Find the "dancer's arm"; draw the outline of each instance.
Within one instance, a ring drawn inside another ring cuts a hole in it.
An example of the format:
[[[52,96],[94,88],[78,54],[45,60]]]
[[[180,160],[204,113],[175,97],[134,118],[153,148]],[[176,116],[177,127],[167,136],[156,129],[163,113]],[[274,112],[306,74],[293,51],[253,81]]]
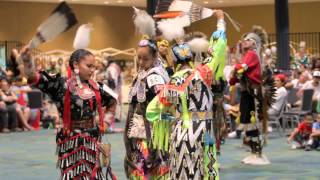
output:
[[[44,71],[38,72],[35,68],[32,55],[30,50],[28,46],[26,46],[22,48],[20,53],[16,54],[16,58],[18,59],[19,64],[23,66],[23,75],[26,76],[30,85],[39,89],[43,92],[50,96],[51,99],[56,102],[60,102],[63,98],[66,88],[65,84],[66,80],[66,79],[61,77],[60,74],[54,75],[55,76],[50,76],[49,74]]]
[[[220,80],[221,78],[224,79],[223,70],[224,70],[227,52],[227,48],[226,29],[226,24],[224,20],[224,14],[222,10],[218,10],[214,13],[217,19],[217,29],[216,31],[212,33],[209,44],[209,53],[212,57],[210,61],[206,64],[211,70],[213,73],[215,80]]]

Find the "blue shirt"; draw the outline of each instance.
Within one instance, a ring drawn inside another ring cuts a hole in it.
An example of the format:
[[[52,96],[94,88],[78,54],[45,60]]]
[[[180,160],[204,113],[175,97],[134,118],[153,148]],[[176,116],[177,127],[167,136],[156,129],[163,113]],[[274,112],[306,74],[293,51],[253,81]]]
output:
[[[320,130],[320,123],[318,122],[314,122],[312,128],[318,130]]]

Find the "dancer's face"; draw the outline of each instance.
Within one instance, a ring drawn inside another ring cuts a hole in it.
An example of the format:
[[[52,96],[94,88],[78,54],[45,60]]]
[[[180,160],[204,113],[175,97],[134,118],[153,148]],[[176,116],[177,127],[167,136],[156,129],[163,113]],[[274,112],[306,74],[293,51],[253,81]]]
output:
[[[89,80],[92,76],[95,70],[95,61],[94,56],[90,55],[88,55],[83,58],[78,61],[80,62],[75,62],[74,66],[75,70],[76,68],[79,69],[79,75],[81,80]]]
[[[138,63],[139,69],[146,70],[147,70],[152,67],[153,64],[155,59],[154,55],[152,54],[148,46],[144,47],[139,47],[137,51],[138,61]]]
[[[253,48],[255,45],[255,41],[251,39],[246,39],[246,38],[242,40],[241,43],[243,49],[246,50]]]
[[[160,45],[159,48],[159,54],[162,56],[166,56],[168,53],[168,47],[163,45]]]

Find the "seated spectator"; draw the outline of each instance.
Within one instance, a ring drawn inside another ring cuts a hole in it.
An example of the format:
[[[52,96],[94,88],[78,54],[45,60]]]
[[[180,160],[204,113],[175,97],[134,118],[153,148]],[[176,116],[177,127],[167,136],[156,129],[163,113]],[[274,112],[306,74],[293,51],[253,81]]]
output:
[[[0,132],[5,133],[7,133],[11,131],[8,128],[8,119],[6,106],[5,102],[1,99],[0,100],[0,130],[1,130]]]
[[[2,79],[1,82],[1,87],[0,96],[3,103],[2,103],[1,107],[0,120],[1,124],[2,132],[7,133],[11,131],[22,131],[18,126],[17,114],[16,109],[16,102],[17,98],[15,94],[14,93],[10,91],[10,83],[8,80],[4,79]]]
[[[285,100],[287,96],[287,92],[284,86],[284,85],[286,81],[286,76],[282,74],[277,74],[274,79],[276,88],[275,101],[272,105],[268,111],[268,114],[272,116],[279,115],[280,111],[281,111],[281,107],[283,107]]]
[[[303,93],[304,90],[307,89],[313,89],[314,91],[314,93],[312,99],[314,105],[316,105],[316,103],[320,97],[320,72],[319,70],[315,70],[313,73],[313,80],[307,81],[303,86],[297,93],[298,98],[299,97],[302,97]]]
[[[292,88],[301,89],[308,80],[309,82],[310,73],[307,71],[303,71],[305,72],[298,72],[298,77],[292,80],[285,85],[286,88],[288,89]]]
[[[320,69],[320,58],[318,57],[316,57],[312,59],[312,69]]]
[[[315,149],[320,150],[320,113],[318,113],[317,116],[317,121],[313,123],[312,128],[312,133],[310,135],[310,139],[308,143],[308,145],[306,149],[307,150]]]
[[[29,123],[30,118],[31,114],[31,111],[29,107],[27,107],[27,102],[28,100],[26,94],[29,91],[31,91],[31,88],[28,86],[25,78],[17,77],[15,80],[14,84],[10,88],[12,92],[14,92],[17,97],[17,103],[16,108],[18,119],[20,123],[20,127],[24,128],[23,129],[23,130],[28,131],[34,130],[34,129]]]
[[[42,122],[42,127],[46,129],[51,128],[49,127],[58,129],[59,127],[59,114],[56,105],[47,99],[43,101],[42,116],[41,120]]]
[[[295,129],[288,138],[287,141],[290,144],[294,141],[298,143],[298,147],[297,145],[293,143],[292,145],[292,149],[303,148],[304,148],[307,143],[312,132],[312,128],[313,118],[311,114],[309,114],[305,116],[304,120],[300,123],[299,124],[297,128],[295,128]]]

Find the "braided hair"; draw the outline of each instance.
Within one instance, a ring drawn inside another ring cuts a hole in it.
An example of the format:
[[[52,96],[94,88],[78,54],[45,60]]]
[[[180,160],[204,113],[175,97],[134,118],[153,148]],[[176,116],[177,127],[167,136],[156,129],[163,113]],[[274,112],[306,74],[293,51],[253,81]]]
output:
[[[74,70],[74,65],[73,67],[74,62],[79,62],[81,58],[82,59],[85,58],[87,56],[93,56],[93,55],[90,51],[83,49],[78,49],[72,53],[69,60],[69,65],[72,70]]]

